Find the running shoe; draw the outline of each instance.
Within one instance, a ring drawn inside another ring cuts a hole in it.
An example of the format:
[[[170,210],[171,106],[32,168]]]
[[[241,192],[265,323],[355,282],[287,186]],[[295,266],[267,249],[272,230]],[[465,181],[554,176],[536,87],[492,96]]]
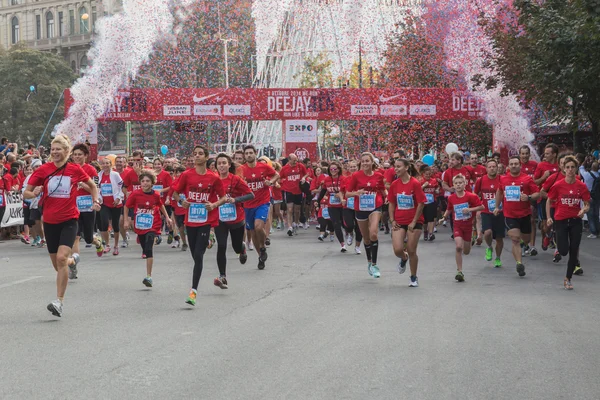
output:
[[[207,246],[208,249],[210,249],[214,246],[215,240],[215,236],[214,232],[210,232],[208,245]]]
[[[148,257],[144,254],[142,254],[141,257],[142,259],[146,259]]]
[[[330,236],[330,242],[333,242],[335,238],[333,233],[331,233]]]
[[[171,246],[171,248],[179,248],[180,246],[180,242],[177,240],[175,240]]]
[[[493,249],[491,247],[487,247],[485,253],[485,257],[486,261],[491,261],[493,256]]]
[[[293,229],[294,236],[297,236],[298,234],[298,226],[295,226]]]
[[[361,251],[360,246],[355,246],[355,253],[356,255],[360,255],[361,253]]]
[[[465,278],[463,272],[458,270],[455,276],[455,280],[457,280],[459,282],[464,282]]]
[[[345,244],[342,244],[341,251],[342,253],[346,253],[347,252],[347,248],[346,248]]]
[[[542,245],[542,249],[543,251],[547,251],[548,247],[549,247],[550,243],[551,240],[549,236],[545,235],[543,238]]]
[[[104,253],[104,249],[101,243],[99,243],[96,247],[96,252],[98,257],[102,257],[103,253]]]
[[[197,292],[192,289],[189,294],[188,298],[186,299],[185,303],[195,306],[196,304]]]
[[[85,247],[87,248],[91,248],[92,246],[92,244],[86,244]]]
[[[58,317],[62,317],[63,307],[63,306],[62,302],[58,299],[57,299],[47,305],[47,310],[51,312],[54,316]]]
[[[408,258],[407,254],[405,253],[406,257],[407,256],[406,260],[401,258],[398,264],[397,269],[398,273],[401,274],[405,273],[406,269],[406,265],[408,260]]]
[[[69,266],[69,279],[77,279],[78,269],[77,271],[77,266],[80,261],[80,256],[77,252],[72,255],[73,261],[74,259],[74,264]]]
[[[516,271],[517,271],[519,276],[522,277],[526,275],[525,268],[525,266],[521,263],[517,262],[516,267]]]
[[[265,266],[265,263],[259,259],[258,266],[257,266],[259,270],[264,270]]]
[[[308,230],[309,229],[309,225],[308,222],[305,222],[303,227],[304,227],[305,230]]]
[[[173,233],[169,233],[168,235],[167,244],[172,244],[174,239]]]
[[[587,236],[587,238],[591,239],[595,239],[599,236],[592,234],[591,234]]]
[[[437,233],[438,231],[437,232],[437,227],[434,226],[434,228],[433,233]]]
[[[502,267],[502,262],[500,258],[498,256],[494,261],[494,266],[495,268],[499,268]]]
[[[239,256],[239,260],[242,265],[246,263],[248,256],[247,257],[246,244],[244,243],[242,243],[242,250]]]
[[[325,237],[322,233],[320,236],[319,234],[318,240],[322,242],[323,242]]]
[[[434,241],[436,237],[434,236],[436,235],[432,234],[428,236],[430,237],[429,238],[428,241],[430,242]]]
[[[556,263],[560,262],[562,258],[561,254],[557,251],[555,251],[554,255],[553,262]]]
[[[269,237],[268,236],[265,240],[265,244],[266,246],[270,246],[271,242]]]
[[[372,276],[375,278],[380,278],[381,275],[378,266],[373,264],[371,268],[372,272],[373,272]]]
[[[353,235],[351,233],[347,233],[346,236],[346,242],[347,246],[351,246],[353,242]]]
[[[373,276],[372,264],[371,261],[368,261],[368,272],[370,276]]]
[[[111,248],[110,245],[106,245],[104,248],[104,249],[103,253],[106,254],[110,253]]]
[[[41,239],[38,244],[37,246],[38,248],[42,248],[46,246],[46,242],[45,239]]]
[[[260,248],[259,261],[260,259],[263,263],[267,261],[268,257],[268,255],[266,249],[267,248],[262,248],[261,250]]]
[[[418,287],[418,278],[415,276],[411,276],[410,279],[409,287]]]
[[[583,270],[579,264],[577,266],[576,264],[573,274],[576,275],[580,276],[583,275]]]
[[[162,237],[160,234],[156,236],[155,241],[155,245],[160,245],[162,242]]]
[[[569,290],[573,290],[573,286],[571,281],[566,278],[565,277],[564,284],[564,289]]]
[[[145,279],[144,277],[143,284],[147,287],[152,287],[153,285],[153,281],[151,277],[146,277]]]
[[[122,248],[128,248],[128,241],[126,240],[127,241],[123,241],[123,243],[121,245]]]
[[[291,237],[295,234],[293,232],[293,228],[291,226],[289,229],[288,227],[287,234],[287,235]]]
[[[30,245],[31,243],[30,237],[28,236],[23,235],[21,238],[21,242],[27,245]]]
[[[118,256],[119,254],[119,252],[118,247],[115,247],[113,251],[113,256]]]
[[[222,276],[215,278],[213,284],[214,282],[214,285],[222,289],[228,289],[226,277]]]
[[[424,241],[428,241],[429,236],[428,233],[424,233],[423,239]]]
[[[34,239],[31,243],[31,246],[34,247],[38,246],[38,245],[41,240],[41,239],[39,236],[35,238]]]
[[[531,256],[530,249],[529,245],[522,245],[522,256]]]
[[[529,251],[531,256],[537,256],[538,254],[538,252],[536,248],[532,246],[531,246]]]
[[[444,226],[442,227],[447,227],[447,223],[445,219],[442,224]]]
[[[252,251],[254,250],[254,246],[252,241],[251,241],[249,242],[248,243],[248,247],[247,245],[248,250]]]
[[[187,251],[188,247],[189,247],[187,243],[184,243],[182,246],[182,251]]]

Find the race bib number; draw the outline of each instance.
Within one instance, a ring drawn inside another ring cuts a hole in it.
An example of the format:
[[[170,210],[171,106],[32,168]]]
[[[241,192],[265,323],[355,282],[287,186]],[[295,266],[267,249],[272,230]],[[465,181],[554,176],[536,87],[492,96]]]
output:
[[[71,188],[71,177],[62,175],[63,176],[54,176],[49,179],[48,186],[48,193],[49,197],[58,198],[70,198]]]
[[[152,189],[155,191],[159,191],[163,190],[163,186],[161,185],[154,185]]]
[[[426,199],[426,204],[429,204],[434,203],[434,195],[431,193],[425,193]]]
[[[397,209],[400,210],[409,210],[414,208],[414,200],[412,195],[409,195],[397,194],[396,198],[397,202]]]
[[[135,225],[136,228],[140,230],[147,230],[152,229],[153,224],[154,220],[154,216],[151,214],[143,213],[141,214],[136,214]]]
[[[329,211],[327,207],[324,207],[322,210],[322,215],[324,219],[330,219],[330,216]]]
[[[468,203],[463,203],[454,206],[455,219],[459,221],[469,220],[471,217],[471,213],[469,212],[464,211],[469,208],[469,207]]]
[[[87,195],[85,196],[78,196],[76,200],[78,210],[81,212],[92,212],[93,200],[91,195]]]
[[[362,211],[371,211],[375,210],[376,201],[376,195],[374,194],[364,194],[359,196],[359,210]]]
[[[102,183],[101,186],[101,194],[104,198],[105,197],[113,196],[112,184],[110,183]]]
[[[191,203],[188,212],[188,222],[193,223],[206,223],[208,218],[208,211],[204,204],[195,203]]]
[[[335,192],[330,194],[329,203],[331,205],[341,205],[341,201]]]
[[[517,201],[521,201],[520,196],[521,198],[521,190],[520,186],[507,186],[505,189],[505,193],[506,201],[517,202]]]
[[[228,203],[230,204],[225,204],[219,207],[219,219],[224,222],[233,222],[237,220],[237,210],[236,205]]]
[[[351,197],[347,199],[347,208],[354,210],[355,202],[355,198],[353,197]]]
[[[488,209],[490,212],[494,212],[496,208],[496,204],[495,199],[489,199],[487,205],[488,203]],[[502,210],[502,204],[499,209],[501,212]]]

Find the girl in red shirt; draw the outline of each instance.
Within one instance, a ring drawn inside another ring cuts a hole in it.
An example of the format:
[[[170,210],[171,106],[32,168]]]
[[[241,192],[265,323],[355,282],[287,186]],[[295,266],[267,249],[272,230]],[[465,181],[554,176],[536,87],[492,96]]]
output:
[[[317,204],[321,202],[321,199],[325,198],[329,216],[333,224],[335,234],[341,246],[341,252],[345,253],[347,249],[345,245],[345,239],[342,231],[343,209],[341,187],[345,179],[341,174],[341,164],[336,161],[332,161],[328,168],[328,173],[321,185],[321,191],[317,200]]]
[[[431,241],[435,240],[434,229],[437,216],[437,198],[439,194],[439,188],[440,186],[437,179],[433,176],[431,167],[425,164],[421,166],[420,171],[422,177],[419,182],[420,183],[426,198],[425,206],[423,211],[424,223],[426,227],[424,234],[424,241]]]
[[[175,169],[173,182],[167,196],[167,199],[164,206],[171,205],[173,211],[171,217],[174,222],[173,229],[177,228],[177,231],[175,231],[174,242],[171,246],[171,248],[179,248],[181,244],[182,251],[187,251],[188,247],[184,222],[185,218],[186,210],[174,199],[173,195],[174,189],[182,173],[186,171],[186,167],[180,166]]]
[[[41,202],[43,209],[44,230],[46,237],[47,248],[54,268],[57,272],[57,299],[49,304],[47,308],[54,316],[62,317],[63,303],[69,275],[68,265],[72,265],[76,268],[79,258],[78,253],[69,258],[78,230],[78,220],[80,212],[77,207],[77,186],[83,187],[92,197],[92,210],[96,211],[100,210],[100,203],[98,191],[94,182],[79,165],[67,162],[71,149],[70,140],[65,135],[57,135],[51,145],[51,161],[43,165],[33,173],[24,192],[24,199],[33,199],[43,192],[43,196]]]
[[[576,266],[578,263],[578,254],[582,235],[583,227],[582,217],[589,211],[590,203],[590,194],[585,184],[578,180],[576,176],[579,166],[575,157],[571,156],[566,156],[564,162],[565,178],[554,184],[548,194],[548,199],[554,202],[555,211],[554,216],[554,221],[550,216],[550,201],[547,202],[547,226],[551,227],[554,223],[557,242],[557,248],[562,256],[569,255],[566,277],[564,279],[564,289],[573,290],[571,279]],[[583,200],[584,206],[580,207]]]
[[[355,238],[355,254],[361,254],[360,246],[363,238],[356,220],[356,214],[354,201],[354,197],[346,198],[347,186],[350,180],[350,176],[343,180],[341,184],[341,190],[343,197],[344,208],[343,213],[344,227],[346,231],[346,245],[351,246]],[[348,162],[348,171],[352,174],[358,171],[358,165],[356,161],[352,160]]]
[[[422,231],[424,219],[423,210],[427,199],[421,185],[415,177],[418,173],[415,166],[405,159],[395,159],[395,172],[398,177],[390,186],[388,196],[389,203],[388,208],[392,226],[392,244],[395,255],[401,259],[398,265],[398,273],[403,274],[406,268],[406,264],[410,259],[410,266],[411,274],[409,287],[418,287],[417,269],[418,265],[417,246]],[[404,246],[406,236],[407,238],[406,251]]]
[[[380,278],[380,272],[377,265],[379,224],[381,219],[382,207],[384,203],[385,187],[383,175],[375,171],[376,166],[374,157],[369,151],[361,154],[361,170],[353,174],[348,184],[346,197],[354,197],[356,216],[360,230],[364,239],[365,251],[368,263],[368,271],[370,275],[376,278]]]
[[[172,224],[163,204],[159,194],[152,189],[156,182],[156,178],[153,172],[149,170],[144,170],[139,176],[141,188],[132,192],[127,199],[124,209],[125,216],[128,214],[129,209],[133,209],[133,228],[138,237],[143,252],[142,257],[146,259],[146,264],[147,274],[142,283],[148,287],[152,287],[153,247],[156,236],[160,235],[162,223],[161,214],[163,215],[168,226],[171,228]],[[125,229],[129,229],[129,222],[127,219],[124,223]]]

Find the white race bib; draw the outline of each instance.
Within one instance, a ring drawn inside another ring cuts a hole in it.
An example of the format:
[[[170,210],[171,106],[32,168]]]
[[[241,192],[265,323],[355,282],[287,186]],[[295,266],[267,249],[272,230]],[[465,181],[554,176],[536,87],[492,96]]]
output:
[[[206,208],[205,204],[194,203],[190,203],[190,206],[188,210],[188,222],[193,223],[206,223],[208,218],[208,211]]]
[[[330,193],[329,202],[330,205],[341,205],[341,201],[337,195],[336,193]]]
[[[354,210],[355,200],[355,198],[353,197],[351,197],[347,199],[347,203],[346,204],[348,209],[350,209]]]
[[[431,193],[425,193],[426,199],[426,204],[429,204],[434,203],[434,195]]]
[[[520,186],[506,186],[505,191],[506,202],[507,201],[516,202],[521,201],[521,190]]]
[[[101,195],[104,197],[108,197],[113,196],[113,192],[112,185],[111,183],[102,183],[101,186]]]
[[[327,207],[324,207],[322,210],[322,215],[324,219],[330,219],[329,211]]]
[[[71,177],[63,175],[59,176],[53,176],[49,179],[48,184],[48,193],[49,197],[58,198],[70,198],[71,190]]]
[[[472,213],[468,212],[463,211],[470,207],[468,203],[462,203],[454,206],[455,219],[461,221],[468,220],[471,218],[471,214]]]
[[[154,220],[154,216],[151,214],[143,213],[141,214],[136,214],[135,223],[135,227],[140,230],[147,230],[152,229],[153,224]]]
[[[397,209],[400,210],[409,210],[414,208],[414,200],[413,195],[396,194],[397,205]]]
[[[224,222],[233,222],[237,220],[237,209],[235,205],[235,204],[228,203],[219,207],[219,219]]]
[[[92,212],[93,200],[91,195],[86,195],[84,196],[77,196],[77,207],[80,212]]]
[[[364,194],[359,196],[359,210],[362,211],[371,211],[375,210],[376,202],[376,195],[374,194]]]

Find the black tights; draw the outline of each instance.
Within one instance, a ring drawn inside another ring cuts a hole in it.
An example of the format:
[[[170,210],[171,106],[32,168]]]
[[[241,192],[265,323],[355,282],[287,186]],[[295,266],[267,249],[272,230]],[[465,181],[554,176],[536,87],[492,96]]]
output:
[[[211,227],[210,224],[198,227],[193,227],[187,226],[186,229],[190,248],[194,263],[192,286],[192,289],[197,290],[203,269],[203,257],[208,245]]]
[[[156,236],[156,232],[149,232],[147,233],[142,235],[138,235],[141,247],[142,247],[143,253],[146,257],[147,259],[149,258],[153,258],[153,247],[155,240]]]
[[[333,223],[331,219],[326,219],[322,217],[318,217],[318,221],[320,225],[320,232],[324,232],[327,231],[331,233],[333,232],[334,228]]]
[[[571,218],[564,220],[558,220],[554,222],[554,228],[556,236],[557,246],[559,253],[563,256],[569,255],[566,276],[569,280],[571,279],[575,268],[578,262],[579,248],[582,236],[583,224],[582,219],[578,218]]]
[[[334,230],[337,238],[340,243],[344,244],[344,236],[342,230],[343,209],[339,208],[329,207],[328,209],[331,220],[333,224]]]
[[[226,271],[227,259],[226,255],[227,249],[227,243],[228,235],[231,234],[231,238],[232,246],[236,254],[240,254],[243,250],[244,223],[242,222],[238,224],[228,224],[221,221],[219,226],[215,228],[215,232],[217,243],[217,262],[220,276],[226,276]]]
[[[109,221],[111,221],[113,230],[115,234],[119,232],[119,224],[122,208],[117,208],[109,207],[102,204],[100,212],[100,219],[96,219],[100,221],[100,232],[107,232],[109,225]]]
[[[354,231],[355,237],[355,241],[358,243],[362,242],[363,238],[358,225],[355,219],[355,211],[351,209],[346,209],[346,207],[343,211],[343,216],[345,228],[346,232],[350,234]]]

